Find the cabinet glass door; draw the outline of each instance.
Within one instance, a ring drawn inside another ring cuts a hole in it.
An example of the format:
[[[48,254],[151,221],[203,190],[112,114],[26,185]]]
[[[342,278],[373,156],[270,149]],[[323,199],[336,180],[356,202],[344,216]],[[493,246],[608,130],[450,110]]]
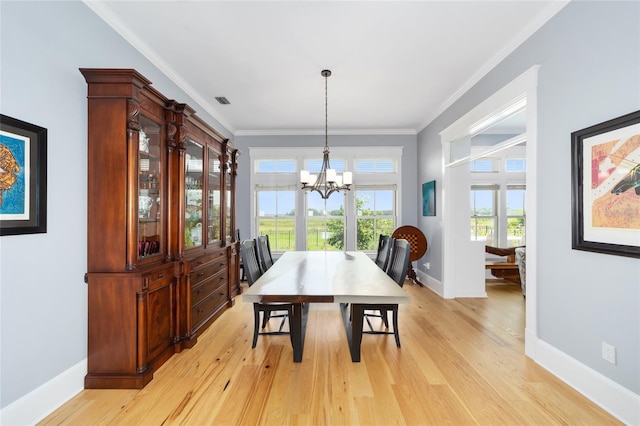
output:
[[[231,208],[232,201],[231,192],[232,164],[228,163],[226,168],[225,179],[225,236],[227,241],[231,241],[232,237]]]
[[[221,180],[220,161],[219,154],[212,149],[208,149],[208,204],[207,208],[208,214],[208,244],[210,244],[221,239],[220,233],[221,231],[220,223],[221,217]]]
[[[204,146],[188,139],[185,157],[185,242],[185,248],[200,247],[203,243],[203,228],[202,224],[203,210],[202,198],[203,184]]]
[[[161,253],[162,196],[161,187],[162,178],[161,145],[161,126],[142,115],[140,122],[141,128],[139,132],[138,177],[138,258],[146,258]]]

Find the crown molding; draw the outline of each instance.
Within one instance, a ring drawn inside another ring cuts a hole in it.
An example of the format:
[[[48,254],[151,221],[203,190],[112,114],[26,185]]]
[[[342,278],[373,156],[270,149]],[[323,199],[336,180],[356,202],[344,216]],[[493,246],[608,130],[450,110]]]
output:
[[[324,130],[306,129],[265,129],[263,130],[238,130],[234,132],[234,136],[318,136],[322,136],[325,134]],[[367,135],[371,136],[378,135],[417,135],[416,129],[337,129],[328,131],[328,135],[339,135],[358,136]]]
[[[456,91],[432,114],[417,129],[418,133],[422,131],[434,120],[444,112],[451,106],[510,54],[514,51],[532,35],[537,31],[563,8],[572,1],[570,0],[554,1],[532,21],[529,25],[525,27],[497,54],[492,58],[482,67],[465,83]]]
[[[162,72],[166,76],[190,97],[230,133],[233,134],[235,129],[225,120],[219,117],[217,112],[208,101],[198,94],[198,92],[189,84],[166,62],[142,39],[138,36],[114,14],[104,1],[100,0],[82,0],[84,4],[121,36]]]

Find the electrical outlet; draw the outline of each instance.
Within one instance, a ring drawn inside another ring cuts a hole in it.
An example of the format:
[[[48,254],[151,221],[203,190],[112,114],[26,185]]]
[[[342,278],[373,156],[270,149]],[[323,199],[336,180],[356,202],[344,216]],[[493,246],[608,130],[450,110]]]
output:
[[[616,363],[616,348],[608,343],[602,342],[602,359],[603,359],[615,365]]]
[[[427,263],[424,263],[425,268],[428,270],[430,269],[430,262],[425,262]]]

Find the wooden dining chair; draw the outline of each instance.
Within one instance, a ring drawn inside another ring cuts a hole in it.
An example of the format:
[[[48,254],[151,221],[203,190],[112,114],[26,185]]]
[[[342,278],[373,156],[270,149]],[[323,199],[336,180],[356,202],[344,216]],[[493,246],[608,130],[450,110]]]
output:
[[[254,330],[252,348],[255,348],[257,341],[259,335],[277,335],[290,334],[289,331],[283,331],[283,327],[286,320],[289,319],[289,330],[291,330],[291,326],[290,319],[293,314],[293,305],[285,303],[253,303],[254,311]],[[258,253],[256,240],[246,240],[241,243],[241,255],[246,274],[248,285],[251,286],[262,276],[263,272],[260,267],[258,257]],[[277,331],[259,331],[265,329],[269,319],[282,318],[281,322]],[[260,313],[262,313],[262,325],[260,329]]]
[[[392,237],[389,235],[380,234],[376,257],[374,261],[378,267],[385,271],[386,271],[391,252]],[[365,311],[365,319],[370,322],[369,317],[377,317],[382,319],[384,323],[386,328],[388,328],[388,323],[387,316],[381,311],[378,313],[374,313],[371,311]],[[371,330],[373,328],[370,326]]]
[[[240,257],[240,259],[239,266],[241,271],[241,275],[240,280],[242,281],[246,281],[246,276],[244,268],[242,261],[242,257]],[[238,229],[236,229],[236,241],[241,242],[240,230]]]
[[[271,252],[268,234],[263,236],[258,236],[257,240],[258,248],[258,256],[261,268],[263,273],[267,271],[273,264],[273,258]]]
[[[380,234],[379,242],[375,262],[383,271],[386,271],[391,251],[391,235],[386,235]]]
[[[364,314],[369,330],[363,330],[363,333],[370,334],[394,334],[397,347],[401,348],[398,326],[398,304],[369,304]],[[403,239],[393,239],[392,244],[391,253],[386,273],[390,277],[401,287],[403,286],[409,265],[410,253],[411,248],[409,242]],[[369,317],[381,317],[385,327],[385,331],[379,330],[375,330],[370,321]],[[388,321],[388,311],[392,311],[393,331],[388,331],[389,326]],[[369,311],[379,312],[379,314],[372,313]]]

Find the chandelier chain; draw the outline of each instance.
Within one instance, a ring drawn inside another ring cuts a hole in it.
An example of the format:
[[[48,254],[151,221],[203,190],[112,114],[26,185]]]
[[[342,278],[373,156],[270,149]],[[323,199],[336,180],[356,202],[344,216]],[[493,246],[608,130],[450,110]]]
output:
[[[328,83],[327,85],[328,78],[328,74],[324,72],[325,80],[325,149],[329,150],[328,149]]]

